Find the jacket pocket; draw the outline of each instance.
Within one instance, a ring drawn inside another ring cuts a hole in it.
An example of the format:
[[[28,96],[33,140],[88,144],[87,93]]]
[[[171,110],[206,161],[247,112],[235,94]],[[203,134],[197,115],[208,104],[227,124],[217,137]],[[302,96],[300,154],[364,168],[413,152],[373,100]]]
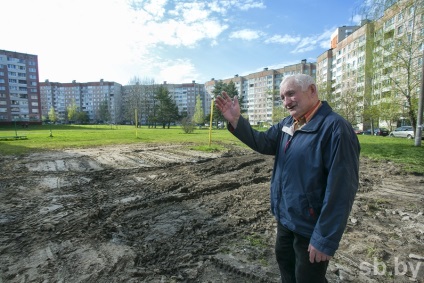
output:
[[[319,197],[319,196],[315,195],[319,192],[308,192],[306,195],[308,206],[307,210],[310,217],[315,220],[318,219],[319,216],[321,212],[322,206],[322,202]]]

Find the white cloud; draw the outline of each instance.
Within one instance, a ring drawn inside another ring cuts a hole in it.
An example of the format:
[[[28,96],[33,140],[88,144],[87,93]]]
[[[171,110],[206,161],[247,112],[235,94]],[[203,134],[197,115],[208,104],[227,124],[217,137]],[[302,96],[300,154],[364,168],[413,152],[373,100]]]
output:
[[[294,44],[298,43],[301,39],[301,37],[297,36],[292,36],[285,34],[287,35],[280,36],[282,35],[275,35],[265,40],[265,43],[276,43],[284,45],[285,44]]]
[[[332,35],[334,29],[330,29],[332,30],[326,30],[322,33],[321,34],[307,37],[301,39],[295,48],[291,53],[302,53],[313,50],[318,47],[322,47],[323,42],[328,41],[326,42],[330,42],[331,37],[331,33]]]
[[[244,29],[242,30],[236,31],[231,33],[229,36],[230,38],[248,40],[252,40],[260,38],[263,34],[262,32],[248,29]]]
[[[163,18],[165,11],[165,6],[168,0],[133,0],[130,3],[130,7],[134,10],[138,12],[143,19],[147,21],[152,20],[160,20]]]
[[[240,9],[245,11],[251,9],[255,8],[259,8],[263,9],[266,8],[262,1],[251,1],[249,0],[242,3],[241,2]]]
[[[238,9],[244,11],[251,9],[259,8],[262,9],[266,8],[266,7],[263,2],[264,1],[246,0],[213,0],[211,1],[207,1],[207,6],[210,10],[211,12],[215,12],[224,15],[229,11],[232,9]]]
[[[169,61],[163,62],[158,66],[160,70],[158,78],[166,78],[165,80],[169,83],[179,83],[190,82],[198,78],[198,73],[193,64],[189,60],[185,59],[180,59],[176,61]]]
[[[183,22],[189,24],[195,22],[206,20],[207,20],[211,13],[211,11],[206,9],[206,7],[205,3],[197,3],[199,2],[189,3],[180,2],[176,4],[175,10],[171,11],[170,12],[171,15],[179,16]]]
[[[133,36],[139,39],[138,43],[150,48],[156,48],[156,45],[160,44],[170,46],[182,46],[192,48],[199,42],[205,39],[214,40],[229,26],[220,24],[219,22],[212,20],[201,21],[188,24],[173,19],[171,19],[164,22],[150,22],[140,26],[138,32]]]
[[[362,16],[360,15],[354,15],[352,18],[352,20],[353,24],[357,25],[361,25],[360,24],[362,20]]]
[[[180,1],[175,4],[175,7],[167,7],[170,9],[165,11],[166,19],[158,18],[160,19],[153,18],[137,17],[136,22],[138,31],[135,37],[140,38],[139,43],[154,49],[159,44],[178,47],[182,46],[191,48],[203,40],[210,40],[212,45],[217,43],[217,37],[229,27],[220,20],[220,19],[211,15],[211,10],[208,10],[205,3],[195,2],[182,2]],[[141,11],[142,15],[144,10],[143,3],[139,3],[137,12]],[[163,0],[161,8],[166,3]]]

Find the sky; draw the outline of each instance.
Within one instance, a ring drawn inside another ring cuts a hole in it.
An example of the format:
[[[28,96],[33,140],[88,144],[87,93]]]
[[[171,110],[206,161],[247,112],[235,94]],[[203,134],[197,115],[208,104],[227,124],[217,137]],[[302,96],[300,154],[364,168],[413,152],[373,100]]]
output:
[[[274,69],[298,63],[303,59],[314,63],[317,57],[330,48],[330,37],[337,27],[360,24],[360,0],[193,0],[0,0],[0,49],[38,55],[39,80],[66,83],[75,80],[79,82],[112,81],[125,85],[130,84],[136,78],[143,82],[152,80],[156,83],[204,83],[212,79],[223,79],[255,73],[265,68]]]

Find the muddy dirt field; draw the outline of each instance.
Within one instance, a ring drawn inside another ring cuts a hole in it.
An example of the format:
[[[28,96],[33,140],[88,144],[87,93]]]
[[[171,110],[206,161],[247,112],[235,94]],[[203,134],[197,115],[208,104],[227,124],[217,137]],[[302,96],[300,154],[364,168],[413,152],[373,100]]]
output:
[[[173,145],[137,145],[67,150],[32,154],[18,157],[9,156],[0,158],[0,282],[251,282],[280,282],[273,250],[276,228],[274,220],[269,211],[269,183],[274,158],[257,154],[247,149],[229,148],[227,152],[207,153],[192,150],[185,144]],[[424,282],[424,174],[405,174],[401,167],[388,162],[376,162],[361,158],[360,187],[340,248],[329,267],[328,278],[330,282]]]

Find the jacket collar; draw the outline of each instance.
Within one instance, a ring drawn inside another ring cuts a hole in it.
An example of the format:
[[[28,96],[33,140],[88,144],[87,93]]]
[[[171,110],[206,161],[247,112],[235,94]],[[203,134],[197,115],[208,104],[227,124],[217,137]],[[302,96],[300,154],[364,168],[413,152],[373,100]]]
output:
[[[329,104],[325,101],[321,101],[322,105],[318,109],[314,115],[311,119],[306,125],[302,127],[301,131],[313,132],[318,130],[327,115],[332,112],[332,109]],[[285,125],[289,127],[292,126],[295,120],[292,116],[289,116],[287,121]]]

